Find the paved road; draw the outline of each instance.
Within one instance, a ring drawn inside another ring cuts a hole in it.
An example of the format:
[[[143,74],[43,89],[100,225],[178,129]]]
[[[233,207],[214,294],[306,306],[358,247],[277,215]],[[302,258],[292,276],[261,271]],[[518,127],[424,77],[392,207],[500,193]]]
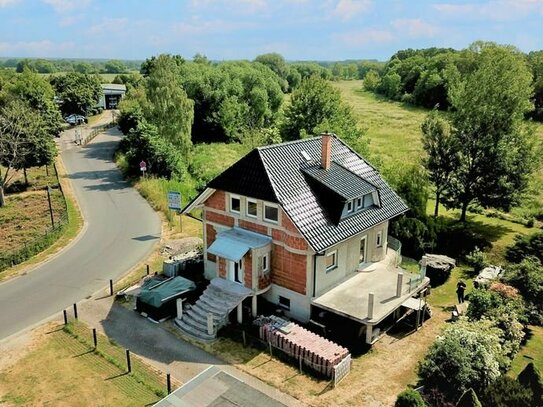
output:
[[[73,143],[74,135],[72,129],[65,132],[61,139],[62,158],[83,213],[86,225],[79,239],[70,247],[55,258],[23,276],[0,284],[0,340],[38,323],[76,302],[89,297],[98,290],[107,286],[109,278],[116,279],[149,255],[155,243],[159,240],[161,227],[159,218],[142,197],[125,182],[111,159],[121,135],[117,130],[111,129],[95,138],[91,143],[84,147],[77,146]]]

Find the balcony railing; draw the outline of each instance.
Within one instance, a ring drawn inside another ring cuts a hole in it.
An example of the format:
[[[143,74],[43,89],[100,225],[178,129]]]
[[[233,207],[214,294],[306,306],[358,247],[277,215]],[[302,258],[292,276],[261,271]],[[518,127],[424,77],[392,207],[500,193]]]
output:
[[[402,262],[401,251],[402,244],[399,240],[389,235],[387,239],[388,245],[388,249],[389,249],[395,253],[394,258],[395,256],[394,263],[397,268],[401,263]]]

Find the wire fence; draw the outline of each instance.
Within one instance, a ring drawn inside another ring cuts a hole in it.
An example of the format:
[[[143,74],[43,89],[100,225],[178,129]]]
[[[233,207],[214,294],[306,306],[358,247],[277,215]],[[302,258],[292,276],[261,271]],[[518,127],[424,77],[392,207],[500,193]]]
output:
[[[57,169],[55,164],[53,164],[54,173],[58,184],[52,188],[48,185],[45,189],[48,195],[56,191],[60,192],[62,199],[62,209],[59,216],[58,211],[56,211],[56,216],[51,216],[51,225],[46,228],[42,234],[29,241],[25,241],[22,246],[15,250],[7,251],[0,253],[0,272],[8,268],[21,263],[50,246],[59,238],[62,233],[64,226],[69,222],[67,202],[64,192],[61,185]],[[52,209],[50,205],[50,211],[52,215]]]

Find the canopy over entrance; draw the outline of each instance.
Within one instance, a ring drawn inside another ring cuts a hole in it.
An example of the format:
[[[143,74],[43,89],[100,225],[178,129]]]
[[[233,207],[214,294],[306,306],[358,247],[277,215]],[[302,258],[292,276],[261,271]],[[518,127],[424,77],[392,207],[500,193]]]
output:
[[[271,237],[260,234],[243,229],[235,227],[233,228],[218,234],[215,241],[208,247],[207,252],[214,255],[236,262],[240,260],[249,250],[265,246],[271,243]]]

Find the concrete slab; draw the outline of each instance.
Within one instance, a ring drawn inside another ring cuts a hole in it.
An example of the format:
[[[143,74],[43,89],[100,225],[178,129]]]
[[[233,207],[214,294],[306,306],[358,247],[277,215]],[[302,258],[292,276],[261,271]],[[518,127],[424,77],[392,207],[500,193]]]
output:
[[[387,256],[386,260],[361,266],[359,270],[342,283],[312,301],[314,305],[360,322],[367,325],[376,325],[402,305],[402,303],[420,291],[429,284],[429,278],[423,278],[418,274],[411,273],[394,265]],[[399,297],[397,293],[399,273],[403,274]],[[374,295],[373,310],[369,307],[370,292]]]

